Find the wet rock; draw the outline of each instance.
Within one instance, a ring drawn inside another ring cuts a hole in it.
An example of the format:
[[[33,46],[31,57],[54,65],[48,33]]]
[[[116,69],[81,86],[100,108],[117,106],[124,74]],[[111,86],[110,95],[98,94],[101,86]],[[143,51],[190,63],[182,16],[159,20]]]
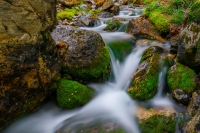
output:
[[[146,19],[142,17],[138,17],[140,18],[133,19],[130,21],[129,22],[126,32],[133,35],[137,37],[148,39],[154,40],[158,40],[162,42],[165,42],[166,40],[160,36],[160,34],[156,29],[154,25]]]
[[[186,132],[189,133],[199,133],[200,131],[200,110],[199,108],[197,112],[193,117],[187,124],[186,129],[187,129]]]
[[[110,7],[107,11],[115,15],[119,15],[120,8],[118,7],[121,6],[117,3],[114,3],[114,4],[111,8]]]
[[[99,18],[110,18],[114,16],[112,13],[104,11],[105,12],[102,12],[99,14],[98,15]]]
[[[192,95],[190,102],[187,108],[188,113],[192,116],[193,116],[198,113],[198,111],[200,108],[200,91],[195,91],[197,92],[193,92]]]
[[[177,57],[179,62],[187,66],[188,66],[196,71],[197,73],[200,72],[200,26],[194,23],[188,23],[181,31],[180,36],[180,40],[178,44],[178,50]]]
[[[167,74],[167,78],[169,89],[171,90],[172,94],[173,97],[177,100],[183,104],[188,104],[189,100],[191,96],[191,94],[196,88],[196,81],[195,83],[196,76],[195,72],[191,69],[177,62],[176,63],[176,64],[169,69]]]
[[[116,31],[121,27],[122,23],[120,21],[113,19],[111,21],[110,19],[107,23],[107,26],[102,30],[106,31]]]
[[[172,36],[170,39],[170,53],[173,54],[177,54],[178,48],[179,35],[174,35],[176,36]]]
[[[80,29],[77,29],[73,27],[67,26],[57,26],[55,30],[51,33],[53,37],[57,43],[61,42],[65,42],[67,47],[64,49],[58,49],[59,53],[59,57],[61,60],[62,70],[68,73],[73,79],[87,81],[100,81],[105,80],[104,78],[108,79],[107,78],[109,74],[109,69],[110,59],[108,50],[105,46],[103,40],[99,34],[93,31]]]
[[[42,0],[13,0],[11,1],[0,1],[0,17],[1,15],[0,24],[0,78],[1,82],[0,89],[0,117],[0,129],[16,119],[24,115],[37,109],[38,107],[44,100],[54,89],[49,88],[52,81],[59,79],[59,71],[60,69],[57,60],[57,53],[55,50],[55,43],[51,37],[50,32],[56,21],[56,2],[53,0],[46,1]]]
[[[141,62],[133,76],[133,80],[131,84],[131,86],[128,90],[128,92],[132,98],[139,100],[146,100],[150,99],[156,94],[158,85],[158,77],[159,75],[161,62],[160,61],[161,56],[160,54],[164,51],[163,48],[157,46],[153,46],[144,51],[144,52],[142,56]]]
[[[114,3],[113,0],[107,0],[103,3],[102,8],[103,11],[108,9],[112,7]]]

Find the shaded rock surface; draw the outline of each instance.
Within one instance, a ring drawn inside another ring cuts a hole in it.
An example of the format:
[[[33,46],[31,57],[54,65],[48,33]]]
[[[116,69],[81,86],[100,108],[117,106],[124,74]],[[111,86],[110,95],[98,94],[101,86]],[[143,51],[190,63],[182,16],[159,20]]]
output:
[[[0,74],[1,72],[0,78],[1,82],[0,89],[0,129],[8,124],[17,118],[27,113],[35,110],[53,90],[49,88],[50,83],[58,78],[59,78],[59,66],[57,62],[57,54],[55,50],[55,44],[50,35],[50,30],[54,24],[56,19],[56,11],[55,0],[18,0],[6,1],[0,0],[0,17],[1,15],[0,24]]]
[[[157,31],[155,27],[151,22],[146,19],[142,17],[138,17],[140,18],[132,19],[133,20],[129,21],[129,24],[128,24],[126,32],[131,34],[137,37],[148,39],[162,41],[160,42],[165,42],[165,39],[161,37],[159,32]]]
[[[200,26],[194,23],[190,23],[184,27],[181,31],[180,35],[180,40],[178,44],[178,48],[177,57],[179,62],[185,65],[190,67],[196,71],[197,73],[200,72]]]

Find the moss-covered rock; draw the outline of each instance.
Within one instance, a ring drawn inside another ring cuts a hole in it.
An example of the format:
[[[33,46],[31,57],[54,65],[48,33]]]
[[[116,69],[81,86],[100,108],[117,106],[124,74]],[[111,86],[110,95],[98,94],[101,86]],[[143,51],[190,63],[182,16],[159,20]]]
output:
[[[119,20],[117,20],[111,19],[113,20],[109,20],[107,23],[107,26],[102,30],[106,31],[117,31],[120,27],[122,24]]]
[[[133,82],[132,80],[131,86],[128,90],[128,92],[132,98],[139,100],[147,100],[153,98],[157,91],[158,82],[158,78],[160,69],[161,62],[160,61],[160,55],[163,51],[163,49],[162,48],[157,46],[153,46],[144,51],[144,52],[142,56],[141,62],[136,72],[133,77]]]
[[[156,115],[156,116],[151,117],[144,122],[140,125],[142,133],[174,133],[176,128],[175,126],[176,124],[174,120],[172,120],[172,118],[160,115]]]
[[[85,104],[92,98],[93,94],[93,90],[92,90],[84,85],[81,84],[75,81],[70,80],[60,79],[60,80],[57,84],[53,84],[52,87],[56,87],[57,89],[57,98],[58,106],[61,108],[68,109],[77,107],[81,106]]]
[[[111,42],[107,45],[112,49],[112,51],[115,56],[115,58],[121,62],[122,62],[125,57],[132,51],[132,47],[130,43],[121,41],[117,41],[119,42]]]
[[[196,86],[195,79],[196,75],[194,71],[194,70],[191,69],[177,62],[176,64],[169,69],[167,75],[167,79],[170,90],[181,89],[184,91],[188,92],[192,92],[194,91]]]
[[[194,71],[194,70],[191,69],[177,62],[177,63],[168,70],[167,75],[167,80],[169,88],[172,93],[172,96],[180,102],[184,104],[186,104],[188,103],[191,96],[191,93],[196,89],[196,85],[195,81],[196,75]]]

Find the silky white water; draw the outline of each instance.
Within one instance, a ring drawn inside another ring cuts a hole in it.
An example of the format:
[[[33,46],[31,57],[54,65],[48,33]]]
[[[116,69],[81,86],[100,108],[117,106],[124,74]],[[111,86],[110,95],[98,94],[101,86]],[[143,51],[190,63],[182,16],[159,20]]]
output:
[[[163,89],[165,76],[167,68],[163,68],[160,74],[159,79],[159,87],[157,95],[152,99],[143,103],[136,101],[129,96],[127,90],[132,79],[132,75],[136,70],[140,61],[141,56],[143,52],[148,47],[136,47],[126,58],[122,63],[115,59],[114,55],[110,48],[111,62],[111,70],[113,74],[113,79],[101,84],[93,84],[87,85],[93,88],[97,92],[93,99],[84,106],[73,110],[67,111],[59,109],[55,104],[50,104],[45,106],[37,112],[16,122],[3,131],[3,133],[55,133],[57,130],[60,133],[67,133],[65,132],[76,133],[82,129],[91,127],[100,124],[100,123],[111,122],[115,123],[124,129],[128,133],[141,133],[136,118],[135,114],[137,109],[139,105],[151,107],[159,106],[158,107],[172,106],[176,109],[181,109],[167,98],[162,96]],[[116,32],[112,33],[102,32],[102,28],[106,25],[102,25],[94,28],[87,28],[90,30],[94,30],[100,33],[102,37],[106,43],[115,40],[122,40],[127,39],[133,37],[125,33],[120,32]]]

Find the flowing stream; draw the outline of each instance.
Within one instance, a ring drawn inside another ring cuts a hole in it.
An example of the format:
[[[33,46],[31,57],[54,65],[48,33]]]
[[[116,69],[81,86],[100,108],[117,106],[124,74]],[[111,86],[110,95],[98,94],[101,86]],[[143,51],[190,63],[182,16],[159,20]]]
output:
[[[74,133],[78,132],[82,129],[91,127],[97,125],[101,123],[109,122],[113,122],[121,127],[128,133],[140,133],[139,125],[135,114],[138,106],[159,107],[172,106],[177,110],[181,110],[181,108],[175,104],[169,99],[163,96],[163,90],[165,83],[165,76],[167,71],[167,67],[163,67],[160,73],[159,78],[159,87],[157,95],[152,99],[143,103],[142,103],[131,98],[127,92],[129,86],[132,79],[131,77],[138,67],[141,56],[144,50],[148,48],[146,45],[146,47],[138,46],[126,57],[122,63],[115,59],[114,55],[110,48],[111,62],[111,70],[113,74],[113,79],[101,84],[90,84],[89,86],[95,89],[97,93],[95,97],[88,103],[83,107],[68,111],[59,109],[55,104],[48,104],[43,107],[35,113],[17,121],[7,128],[3,133],[56,133],[54,132],[63,133],[69,132]],[[106,44],[113,40],[122,40],[131,38],[132,36],[123,32],[105,32],[101,30],[107,25],[102,23],[100,26],[91,28],[84,28],[82,29],[93,30],[100,33],[102,37]],[[115,17],[132,18],[138,17],[138,13],[136,16],[129,16],[130,12],[126,11],[121,11],[119,16]],[[133,8],[128,10],[134,10]],[[137,8],[137,12],[139,12]]]

